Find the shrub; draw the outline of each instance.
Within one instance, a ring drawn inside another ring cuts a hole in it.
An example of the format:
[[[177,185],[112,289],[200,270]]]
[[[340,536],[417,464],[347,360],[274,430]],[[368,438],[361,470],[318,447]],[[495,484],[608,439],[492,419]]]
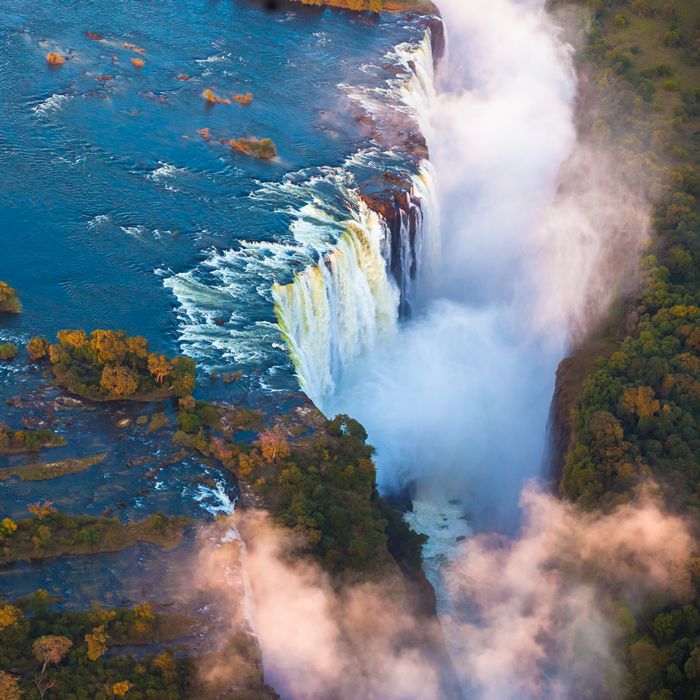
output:
[[[18,347],[14,344],[10,342],[0,343],[0,361],[10,361],[14,359],[17,355],[18,351]]]
[[[31,361],[37,361],[48,357],[49,351],[49,344],[47,340],[41,337],[33,337],[27,344],[26,349]]]
[[[18,297],[16,291],[5,282],[0,281],[0,313],[21,313],[22,307]]]

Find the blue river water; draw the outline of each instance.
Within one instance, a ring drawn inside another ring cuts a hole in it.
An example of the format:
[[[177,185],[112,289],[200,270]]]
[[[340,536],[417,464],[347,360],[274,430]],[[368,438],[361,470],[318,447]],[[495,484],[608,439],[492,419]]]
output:
[[[3,185],[0,195],[0,276],[20,291],[26,312],[1,330],[22,338],[39,333],[50,336],[61,327],[114,327],[141,334],[163,351],[187,350],[210,368],[234,366],[257,374],[290,368],[276,327],[269,290],[273,281],[290,281],[293,271],[308,262],[303,251],[285,249],[296,210],[318,195],[315,183],[370,143],[367,129],[360,124],[348,88],[372,89],[392,75],[381,68],[394,45],[419,39],[421,30],[400,16],[367,16],[300,5],[275,13],[243,0],[221,2],[51,1],[14,0],[0,3],[0,102],[3,111],[0,156]],[[250,137],[272,137],[279,154],[273,162],[258,162],[212,139]],[[208,105],[201,95],[206,88],[224,97],[252,91],[252,105]],[[61,67],[47,66],[44,55],[53,50],[68,58]],[[290,389],[289,372],[274,371],[281,387]],[[331,184],[322,195],[332,205],[337,192]],[[103,36],[102,41],[89,38],[86,31]],[[211,141],[197,132],[208,128]],[[144,60],[140,69],[130,59]],[[295,187],[280,187],[288,179]]]
[[[415,171],[415,162],[399,150],[380,145],[366,112],[386,101],[405,68],[394,47],[419,44],[426,28],[407,16],[361,14],[290,4],[273,11],[247,0],[109,0],[44,1],[0,0],[0,277],[18,290],[25,311],[19,316],[0,318],[0,340],[22,344],[35,335],[53,336],[59,328],[117,328],[146,337],[154,350],[194,355],[202,369],[198,396],[222,400],[245,399],[262,407],[277,405],[276,392],[298,392],[295,370],[275,320],[272,286],[292,282],[295,273],[312,265],[340,239],[357,201],[347,194],[378,173]],[[43,482],[0,481],[0,516],[24,517],[28,503],[47,498],[67,512],[97,514],[108,512],[129,519],[157,511],[203,518],[220,510],[232,488],[214,466],[193,458],[173,460],[161,437],[133,424],[126,430],[115,426],[120,419],[153,413],[159,406],[66,406],[35,369],[21,359],[0,366],[0,421],[15,425],[23,418],[50,424],[69,439],[44,460],[105,453],[104,460],[86,472]],[[64,604],[80,606],[97,597],[109,605],[136,597],[177,565],[155,548],[143,546],[119,554],[16,565],[0,569],[0,595],[19,595],[41,586],[62,597]],[[266,163],[236,152],[218,139],[272,138],[278,157]],[[242,386],[208,382],[207,372],[244,370]],[[232,103],[210,105],[202,96],[207,88]],[[45,56],[51,51],[66,57],[63,66],[48,66]],[[240,105],[230,97],[251,91],[252,104]],[[0,458],[0,467],[28,461],[18,456]]]

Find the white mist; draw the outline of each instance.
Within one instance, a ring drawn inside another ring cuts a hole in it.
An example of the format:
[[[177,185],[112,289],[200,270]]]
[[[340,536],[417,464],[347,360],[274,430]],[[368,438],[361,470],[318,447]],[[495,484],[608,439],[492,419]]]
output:
[[[556,193],[558,171],[575,146],[572,105],[575,83],[569,53],[538,6],[499,0],[485,4],[452,0],[440,4],[450,36],[450,54],[441,89],[430,106],[430,152],[436,173],[441,221],[440,264],[435,266],[415,319],[401,329],[392,342],[379,347],[347,371],[337,391],[323,403],[327,413],[348,412],[364,423],[378,451],[379,480],[384,491],[393,491],[415,482],[419,500],[440,506],[433,528],[455,527],[454,518],[463,513],[478,527],[512,528],[517,520],[517,502],[525,480],[540,473],[545,444],[546,425],[556,366],[565,350],[566,318],[543,325],[537,319],[543,296],[558,292],[541,286],[541,277],[549,275],[539,228]]]

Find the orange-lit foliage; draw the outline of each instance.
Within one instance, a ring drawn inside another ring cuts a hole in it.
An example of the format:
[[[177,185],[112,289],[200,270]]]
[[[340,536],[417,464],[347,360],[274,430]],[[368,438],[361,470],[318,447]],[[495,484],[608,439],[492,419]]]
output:
[[[116,397],[124,397],[132,395],[138,388],[138,374],[127,367],[106,365],[102,371],[100,382],[100,386],[106,391]]]
[[[49,352],[49,344],[47,340],[41,337],[34,337],[27,343],[26,348],[31,361],[36,361],[47,357]]]
[[[163,355],[149,353],[148,341],[140,336],[129,337],[122,331],[97,329],[88,336],[81,330],[62,330],[57,333],[58,342],[49,346],[48,351],[51,367],[57,384],[81,396],[99,400],[110,400],[128,398],[144,399],[163,398],[171,392],[179,396],[189,395],[194,391],[196,363],[188,358],[169,358]],[[37,353],[43,349],[37,346]],[[166,379],[169,385],[163,386]]]
[[[43,519],[52,513],[56,512],[56,509],[51,501],[48,500],[44,501],[39,501],[35,503],[30,504],[28,507],[29,512],[39,519]]]
[[[169,650],[165,650],[153,660],[153,664],[163,675],[168,680],[172,679],[175,677],[177,670],[176,661],[172,654]]]
[[[117,697],[122,697],[126,696],[129,691],[133,686],[133,684],[127,680],[123,680],[112,685],[112,693]]]
[[[208,128],[203,128],[198,130],[196,132],[204,138],[207,139],[211,138],[210,129]]]
[[[105,39],[104,38],[101,34],[89,31],[85,31],[85,33],[86,37],[92,40],[98,41],[102,41]]]
[[[259,440],[261,452],[264,460],[269,463],[278,458],[287,458],[290,454],[290,446],[285,436],[280,429],[275,428],[271,430],[265,431],[259,434]]]
[[[148,357],[148,370],[155,378],[160,385],[168,375],[172,372],[173,368],[172,364],[166,355],[151,353]]]
[[[145,64],[144,60],[139,58],[133,58],[132,57],[131,62],[136,68],[142,68]]]
[[[56,665],[61,662],[73,645],[73,642],[65,636],[47,635],[38,638],[32,645],[32,648],[35,658],[43,665],[42,672],[49,663]]]
[[[274,142],[268,138],[260,139],[253,137],[234,140],[232,139],[227,141],[233,150],[261,160],[272,160],[277,154],[276,148]]]
[[[4,671],[0,670],[0,697],[6,700],[21,700],[22,693],[18,681],[16,677]]]
[[[68,348],[77,349],[83,346],[87,340],[85,332],[81,330],[59,330],[56,336],[60,344]]]
[[[232,95],[232,99],[239,104],[246,106],[250,104],[253,100],[253,93],[249,92],[244,94]]]
[[[20,313],[22,309],[16,290],[11,287],[4,281],[0,281],[0,313]]]
[[[100,363],[113,363],[120,364],[127,353],[127,343],[124,334],[109,330],[96,330],[91,333],[90,340],[90,344],[93,350],[96,351],[98,359]],[[60,335],[61,331],[57,336],[62,344],[65,344]],[[76,347],[81,347],[84,342]],[[72,331],[77,332],[82,333],[82,331]]]
[[[427,12],[434,12],[436,8],[431,0],[293,0],[296,2],[300,2],[307,5],[324,6],[334,7],[356,11],[371,11],[376,12],[399,13],[412,11]]]
[[[144,338],[140,336],[125,337],[127,353],[140,358],[146,358],[148,355],[148,341]]]
[[[176,79],[180,81],[186,81],[190,79],[190,76],[186,74],[183,74],[176,76]]]
[[[210,89],[206,89],[203,93],[203,97],[207,103],[212,104],[224,104],[229,105],[231,104],[230,100],[218,96]]]
[[[123,42],[123,47],[133,51],[136,53],[140,54],[144,54],[145,53],[145,49],[137,46],[135,44],[127,42]]]
[[[95,661],[105,654],[107,650],[107,641],[108,637],[105,631],[105,627],[101,625],[94,628],[91,633],[85,635],[85,639],[87,646],[87,655],[90,660]]]
[[[46,60],[49,65],[57,66],[65,64],[65,58],[59,54],[54,52],[51,52],[46,55]]]
[[[8,604],[0,607],[0,632],[9,628],[18,628],[23,622],[25,618],[23,612],[15,606]]]

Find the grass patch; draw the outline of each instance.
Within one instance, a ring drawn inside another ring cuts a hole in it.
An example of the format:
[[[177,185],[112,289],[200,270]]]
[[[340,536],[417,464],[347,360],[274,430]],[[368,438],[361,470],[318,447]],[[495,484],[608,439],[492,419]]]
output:
[[[44,448],[48,448],[62,446],[66,444],[66,439],[59,435],[48,429],[28,430],[14,430],[4,425],[0,424],[0,455],[15,454],[38,451]]]
[[[142,520],[124,523],[115,518],[84,516],[73,516],[50,509],[44,509],[42,516],[20,520],[15,523],[16,527],[7,527],[0,532],[0,565],[20,560],[44,559],[58,556],[85,555],[120,551],[140,542],[150,543],[169,550],[175,547],[182,541],[184,530],[192,523],[191,519],[179,516],[152,515]]]
[[[37,463],[5,468],[0,469],[0,481],[7,480],[14,476],[23,481],[34,481],[54,479],[63,476],[82,472],[103,461],[107,457],[106,452],[98,455],[85,458],[72,458],[50,463]]]

